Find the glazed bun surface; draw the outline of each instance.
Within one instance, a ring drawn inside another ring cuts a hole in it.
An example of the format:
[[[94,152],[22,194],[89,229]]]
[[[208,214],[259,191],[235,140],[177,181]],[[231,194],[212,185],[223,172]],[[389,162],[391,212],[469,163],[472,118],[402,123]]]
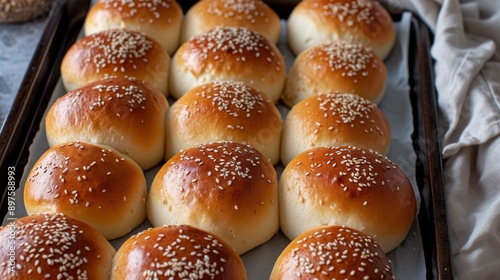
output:
[[[389,14],[381,4],[373,0],[304,0],[297,5],[292,12],[287,22],[287,30],[288,42],[293,52],[298,55],[301,52],[317,44],[334,41],[346,41],[352,43],[358,43],[371,48],[381,59],[385,59],[392,50],[395,40],[395,33],[394,24]]]
[[[147,205],[148,217],[153,226],[158,226],[172,224],[187,224],[210,232],[222,238],[240,254],[245,252],[269,240],[277,231],[279,226],[278,215],[278,188],[276,171],[269,161],[264,158],[261,153],[250,146],[231,142],[221,142],[202,145],[187,149],[177,154],[164,164],[154,179],[148,195]]]
[[[359,44],[352,44],[344,42],[332,42],[314,46],[304,51],[296,58],[288,75],[282,97],[283,101],[290,107],[310,96],[319,93],[354,93],[377,104],[382,100],[385,92],[387,79],[387,71],[384,63],[370,48],[366,48]]]
[[[267,95],[272,102],[277,102],[282,92],[286,76],[284,59],[277,47],[261,35],[242,27],[221,27],[199,34],[182,44],[172,59],[170,74],[170,94],[177,99],[195,86],[213,81],[221,81],[225,80],[242,82],[259,90]]]
[[[283,172],[279,184],[280,198],[280,223],[283,233],[292,240],[309,228],[327,225],[344,225],[361,231],[374,238],[386,253],[397,247],[406,237],[416,215],[416,200],[413,188],[405,174],[393,163],[386,158],[375,152],[353,147],[321,147],[308,150],[298,155],[288,164]]]
[[[353,94],[340,94],[320,94],[307,98],[296,105],[289,112],[285,121],[282,135],[281,160],[284,165],[288,164],[294,157],[304,151],[315,147],[328,146],[354,146],[366,149],[370,149],[387,156],[391,141],[391,128],[383,112],[373,103],[363,98]]]
[[[181,38],[182,43],[194,36],[220,26],[225,26],[244,27],[261,34],[274,44],[278,42],[281,32],[281,25],[279,16],[263,1],[257,0],[204,0],[196,3],[186,14],[182,29]]]
[[[278,258],[272,271],[270,280],[289,279],[395,279],[392,270],[390,261],[375,241],[370,237],[361,232],[347,227],[335,226],[327,226],[325,227],[318,227],[310,229],[300,235],[288,245]]]
[[[85,20],[84,27],[85,35],[88,35],[111,29],[125,29],[144,33],[154,39],[164,47],[169,54],[173,54],[178,46],[183,15],[183,11],[177,2],[173,0],[158,0],[154,1],[134,0],[99,0],[90,10]]]
[[[145,82],[130,78],[110,78],[97,81],[65,94],[52,105],[47,114],[45,121],[47,138],[50,146],[73,141],[83,141],[110,146],[129,156],[145,170],[157,165],[163,158],[165,146],[165,134],[166,116],[169,106],[167,100],[163,94]]]
[[[226,81],[222,82],[213,82],[195,87],[174,103],[169,111],[166,155],[167,159],[182,150],[201,144],[226,140],[251,145],[262,153],[272,164],[276,164],[279,160],[282,120],[279,111],[266,95],[255,89],[242,83]]]
[[[245,267],[238,254],[223,240],[205,231],[186,225],[165,226],[148,229],[128,239],[120,248],[114,258],[111,279],[115,280],[158,279],[213,279],[228,280],[239,279],[243,280],[247,279]]]
[[[91,82],[111,77],[132,77],[149,83],[166,95],[168,92],[168,74],[170,61],[170,57],[164,48],[157,42],[148,36],[138,32],[119,29],[112,29],[89,35],[80,39],[68,50],[63,59],[61,66],[61,76],[66,90],[71,91],[81,87]]]
[[[0,228],[0,277],[5,280],[16,279],[89,279],[104,280],[108,279],[111,271],[112,259],[115,253],[114,249],[100,233],[85,223],[61,214],[36,214],[20,218],[9,224]],[[13,251],[15,255],[14,261],[10,263],[9,256]],[[12,229],[16,236],[12,236]]]
[[[84,222],[95,228],[108,239],[114,239],[125,235],[145,220],[146,216],[145,202],[146,196],[146,181],[143,173],[139,166],[129,158],[108,147],[86,143],[67,143],[52,147],[43,154],[35,164],[28,175],[24,190],[24,203],[28,213],[61,213]]]

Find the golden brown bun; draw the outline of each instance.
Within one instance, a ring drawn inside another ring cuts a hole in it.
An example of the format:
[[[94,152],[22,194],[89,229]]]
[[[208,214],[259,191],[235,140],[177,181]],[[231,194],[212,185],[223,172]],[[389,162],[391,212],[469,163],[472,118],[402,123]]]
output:
[[[271,274],[270,280],[291,279],[395,279],[392,270],[390,261],[375,241],[370,237],[359,231],[347,227],[335,226],[321,227],[313,228],[303,233],[290,243],[279,256]]]
[[[169,111],[166,156],[166,160],[180,151],[203,143],[216,142],[224,140],[249,144],[261,152],[272,164],[276,164],[279,160],[282,121],[280,113],[274,104],[263,94],[259,91],[242,83],[224,81],[222,82],[213,82],[195,87],[189,91],[176,102]]]
[[[278,42],[281,32],[281,25],[279,16],[263,1],[257,0],[206,0],[200,1],[193,5],[187,13],[182,27],[181,38],[181,42],[185,42],[194,36],[220,26],[226,26],[245,27],[253,31],[261,34],[274,44]]]
[[[129,158],[108,147],[86,143],[65,143],[55,146],[46,151],[35,164],[28,175],[24,190],[24,201],[27,213],[61,213],[82,221],[94,227],[108,239],[118,238],[128,233],[146,219],[145,205],[146,193],[146,181],[143,173],[139,166]]]
[[[237,253],[224,241],[220,238],[205,231],[186,225],[155,227],[144,231],[130,238],[122,245],[113,259],[112,280],[125,280],[148,279],[190,279],[247,280],[246,271],[242,261]]]
[[[387,77],[387,71],[385,65],[370,48],[365,48],[358,44],[353,44],[342,42],[333,42],[318,45],[308,49],[301,53],[296,59],[289,72],[282,98],[287,105],[291,107],[307,97],[319,93],[353,93],[363,97],[377,104],[381,101],[385,93]]]
[[[169,54],[173,54],[177,48],[179,43],[180,32],[183,16],[183,11],[177,2],[173,0],[158,0],[154,1],[134,0],[99,0],[90,10],[85,20],[84,27],[85,35],[88,35],[111,29],[124,29],[141,32],[153,38],[165,48]]]
[[[61,74],[66,91],[71,91],[95,81],[110,77],[133,77],[149,83],[167,96],[168,90],[168,77],[170,58],[167,52],[159,43],[147,36],[134,31],[122,30],[115,29],[99,32],[82,38],[73,45],[64,56],[61,66]]]
[[[277,47],[261,35],[245,28],[237,27],[221,27],[199,34],[182,44],[172,59],[170,74],[170,92],[174,98],[179,98],[189,90],[195,86],[213,81],[220,81],[224,80],[244,82],[266,94],[273,103],[277,102],[280,97],[286,77],[284,59]]]
[[[391,128],[383,112],[373,103],[363,98],[353,94],[319,94],[305,99],[293,107],[288,114],[284,124],[282,137],[281,158],[282,163],[286,165],[296,156],[302,152],[311,148],[325,146],[354,146],[366,149],[371,149],[384,155],[388,153],[391,140]]]
[[[305,230],[313,227],[325,225],[344,225],[361,231],[373,237],[385,252],[389,252],[398,246],[405,238],[416,216],[416,201],[413,189],[407,177],[397,166],[386,158],[375,152],[353,147],[320,147],[305,151],[293,159],[286,167],[282,174],[279,185],[280,191],[280,223],[282,231],[290,239],[294,239]]]
[[[287,22],[287,28],[288,42],[293,52],[297,55],[304,50],[318,44],[333,41],[345,41],[353,43],[360,43],[367,47],[371,47],[380,58],[385,59],[391,51],[395,41],[395,31],[393,22],[389,14],[381,4],[376,1],[370,0],[303,0],[293,10]]]
[[[153,226],[173,224],[188,224],[210,232],[222,238],[235,249],[237,253],[241,254],[269,240],[277,231],[279,226],[278,215],[278,188],[276,171],[269,161],[265,159],[260,152],[249,146],[237,143],[227,142],[222,142],[202,145],[182,151],[170,159],[160,170],[154,179],[148,196],[147,207],[148,217]]]
[[[48,111],[45,121],[47,138],[50,146],[72,141],[83,141],[106,145],[110,146],[129,156],[145,170],[155,166],[163,159],[165,144],[165,120],[169,105],[164,95],[147,83],[130,78],[110,78],[91,83],[68,93],[59,98]]]
[[[61,214],[36,214],[20,218],[9,224],[0,228],[0,278],[4,280],[19,279],[87,279],[108,280],[111,271],[112,259],[116,251],[99,232],[85,223]]]

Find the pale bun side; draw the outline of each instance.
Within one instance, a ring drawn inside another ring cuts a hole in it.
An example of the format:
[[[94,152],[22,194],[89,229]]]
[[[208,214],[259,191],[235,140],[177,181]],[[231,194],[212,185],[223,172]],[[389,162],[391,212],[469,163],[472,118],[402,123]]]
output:
[[[144,221],[146,217],[145,201],[146,197],[146,180],[140,167],[128,157],[107,146],[96,145],[89,143],[67,143],[55,146],[46,151],[38,160],[29,173],[24,188],[24,201],[27,213],[61,213],[84,222],[95,228],[107,239],[114,239],[125,235]]]
[[[132,77],[149,83],[166,95],[168,94],[168,77],[170,61],[170,57],[164,48],[155,40],[146,35],[138,32],[121,29],[115,29],[98,32],[84,37],[80,39],[72,45],[65,55],[61,64],[61,76],[66,90],[71,91],[83,86],[91,82],[111,77]]]
[[[371,47],[378,56],[384,60],[388,56],[392,49],[395,41],[395,33],[394,24],[389,14],[381,4],[373,0],[303,0],[295,7],[287,21],[287,36],[289,45],[294,53],[297,55],[303,51],[315,45],[327,42],[336,41],[346,41],[352,43],[360,43],[367,47]]]
[[[281,95],[286,77],[284,59],[278,48],[261,35],[242,27],[219,27],[200,34],[183,43],[173,57],[170,70],[170,93],[174,98],[178,99],[193,87],[213,81],[221,81],[225,80],[242,82],[257,89],[266,94],[273,103],[277,102]]]
[[[308,150],[298,155],[287,165],[280,178],[279,186],[280,194],[280,223],[282,232],[290,239],[294,239],[304,231],[313,227],[327,225],[344,225],[361,231],[374,238],[386,253],[399,246],[406,237],[416,217],[416,200],[414,191],[406,175],[391,161],[375,152],[353,147],[321,147]]]
[[[383,61],[369,48],[364,47],[359,44],[354,44],[343,42],[331,42],[329,43],[319,44],[304,51],[296,58],[289,72],[285,85],[282,97],[283,101],[290,107],[310,96],[319,93],[354,93],[377,104],[381,102],[385,93],[387,78],[387,70]]]
[[[111,271],[112,259],[116,251],[101,234],[89,225],[80,221],[61,214],[47,214],[36,214],[20,218],[0,228],[0,277],[5,280],[24,279],[85,279],[108,280]]]
[[[147,83],[131,78],[110,78],[93,82],[66,94],[56,100],[47,113],[45,120],[47,138],[50,146],[72,141],[83,141],[110,146],[127,155],[137,162],[142,169],[146,170],[156,165],[163,159],[165,144],[165,135],[166,115],[169,107],[166,97],[159,91]]]
[[[116,280],[157,279],[162,279],[167,276],[171,279],[194,279],[247,280],[246,271],[240,256],[225,241],[215,235],[194,227],[186,225],[171,225],[147,229],[127,239],[120,248],[114,258],[111,279]]]
[[[261,34],[271,42],[277,45],[281,32],[281,24],[279,16],[263,1],[257,0],[206,0],[198,2],[190,8],[186,15],[182,28],[181,39],[182,43],[199,34],[220,26],[227,26],[244,27]]]
[[[392,270],[391,262],[378,245],[373,238],[361,232],[351,228],[340,226],[325,226],[312,228],[302,233],[295,239],[282,251],[275,264],[269,280],[294,279],[395,279]]]
[[[153,180],[148,196],[147,207],[148,218],[153,226],[157,226],[173,224],[187,224],[210,232],[222,238],[240,254],[268,241],[277,231],[279,227],[278,212],[278,191],[276,170],[262,154],[250,146],[232,142],[219,142],[199,146],[187,149],[177,154],[164,164]]]
[[[125,29],[144,33],[157,41],[164,47],[169,54],[173,54],[178,47],[181,27],[183,16],[183,12],[179,4],[173,0],[146,1],[140,0],[131,0],[127,1],[117,0],[99,0],[90,10],[86,17],[84,24],[85,35],[88,35],[111,29]]]
[[[375,151],[385,156],[389,151],[391,140],[391,128],[383,112],[373,103],[355,94],[348,94],[338,93],[336,94],[319,94],[306,98],[293,107],[286,117],[283,128],[281,151],[281,161],[286,166],[295,156],[308,149],[325,146],[354,146]]]
[[[281,115],[276,107],[267,96],[258,90],[239,82],[219,81],[197,86],[189,91],[173,104],[168,114],[168,128],[166,146],[166,160],[180,151],[201,144],[226,140],[251,145],[262,153],[272,164],[276,164],[279,160],[282,125]]]

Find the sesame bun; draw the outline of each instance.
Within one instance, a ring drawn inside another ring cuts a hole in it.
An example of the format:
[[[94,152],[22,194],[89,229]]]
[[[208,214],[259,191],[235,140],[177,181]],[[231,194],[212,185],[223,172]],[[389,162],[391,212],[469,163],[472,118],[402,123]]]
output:
[[[168,74],[170,61],[170,57],[166,51],[159,43],[147,36],[137,32],[125,30],[119,30],[115,29],[92,34],[82,38],[75,43],[64,56],[61,66],[61,75],[66,90],[71,91],[83,86],[91,82],[110,77],[133,77],[147,82],[162,92],[166,95],[168,92]]]
[[[279,226],[278,215],[278,187],[276,171],[269,161],[264,158],[261,153],[249,146],[231,142],[222,142],[203,145],[187,149],[175,155],[161,168],[154,179],[148,196],[147,207],[148,217],[153,226],[173,224],[188,224],[210,232],[222,238],[240,254],[245,252],[269,240],[277,231]]]
[[[333,42],[318,45],[304,51],[297,57],[289,72],[282,98],[287,105],[291,107],[307,97],[321,92],[328,93],[353,93],[361,96],[377,104],[381,101],[385,93],[387,77],[387,71],[384,63],[370,48],[366,48],[358,44],[353,44],[342,42]]]
[[[177,2],[173,0],[158,0],[154,1],[132,0],[99,0],[90,10],[85,20],[84,27],[85,35],[88,35],[111,29],[124,29],[141,32],[149,36],[154,39],[164,47],[169,54],[173,54],[178,46],[183,15],[183,11]]]
[[[52,146],[71,141],[85,141],[110,146],[129,156],[145,170],[151,168],[163,159],[165,143],[165,120],[169,105],[163,94],[145,82],[130,78],[110,78],[91,83],[68,93],[59,98],[50,108],[45,118],[46,132],[49,145]]]
[[[109,279],[110,271],[115,250],[100,233],[85,223],[61,214],[36,214],[20,218],[9,224],[0,228],[0,278],[5,280],[12,279],[89,279],[104,280]]]
[[[257,0],[206,0],[198,2],[190,8],[186,15],[182,28],[181,39],[182,43],[194,36],[220,26],[227,26],[244,27],[261,34],[274,44],[278,42],[281,32],[281,25],[279,16],[263,1]]]
[[[290,243],[279,256],[273,268],[270,280],[289,279],[395,279],[392,270],[390,261],[375,241],[370,237],[359,231],[350,228],[338,226],[328,226],[326,227],[318,227],[310,229],[303,233]]]
[[[320,147],[305,151],[293,159],[286,167],[282,174],[279,185],[280,193],[280,221],[281,229],[288,238],[292,240],[309,228],[326,225],[344,225],[361,231],[374,238],[386,253],[397,247],[405,238],[416,216],[416,201],[413,189],[407,177],[397,166],[386,158],[375,152],[353,147]]]
[[[167,159],[180,151],[203,143],[216,142],[224,140],[249,144],[261,152],[272,164],[276,164],[279,160],[282,121],[280,113],[274,104],[263,94],[259,91],[242,83],[236,82],[222,81],[224,82],[213,82],[195,87],[189,91],[177,101],[173,105],[169,111],[166,155]]]
[[[391,51],[395,41],[395,33],[394,24],[389,14],[381,4],[376,1],[370,0],[303,0],[293,10],[287,22],[287,32],[289,45],[294,53],[298,54],[304,50],[318,44],[333,41],[344,41],[362,44],[367,47],[371,47],[376,54],[382,59],[385,59]]]
[[[272,102],[277,102],[280,97],[286,77],[284,59],[277,47],[261,35],[245,28],[237,27],[219,27],[195,36],[181,45],[172,60],[170,72],[170,92],[174,98],[179,98],[195,86],[213,81],[220,81],[224,80],[244,82],[266,94]]]
[[[220,238],[203,230],[186,225],[164,226],[149,229],[131,237],[122,245],[113,259],[112,280],[161,279],[206,279],[231,280],[236,279],[247,280],[246,271],[240,256],[227,243]]]
[[[129,158],[108,147],[86,143],[68,143],[61,145],[55,146],[46,151],[35,164],[28,175],[24,190],[24,201],[27,213],[62,213],[82,221],[94,227],[107,239],[112,239],[120,237],[128,233],[146,219],[145,205],[146,193],[146,181],[143,173],[139,166]]]
[[[311,148],[325,146],[354,146],[366,149],[371,149],[384,155],[388,153],[391,140],[391,128],[383,112],[373,103],[363,98],[353,94],[342,94],[319,94],[305,99],[293,107],[288,114],[284,124],[282,139],[281,156],[282,163],[286,165],[296,156],[302,152]]]

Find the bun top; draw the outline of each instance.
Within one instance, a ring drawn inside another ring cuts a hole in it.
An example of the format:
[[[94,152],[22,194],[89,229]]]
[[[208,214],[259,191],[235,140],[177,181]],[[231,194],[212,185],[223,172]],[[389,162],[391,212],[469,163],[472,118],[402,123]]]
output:
[[[279,257],[272,271],[270,280],[288,279],[395,279],[392,271],[391,262],[378,245],[372,238],[359,231],[346,227],[334,226],[312,228],[303,233],[291,242],[284,250]]]
[[[215,279],[225,279],[229,280],[236,279],[247,280],[244,264],[237,253],[222,239],[203,230],[187,225],[181,225],[175,226],[171,225],[148,229],[130,238],[121,246],[114,259],[111,279],[141,279],[147,276],[157,279],[162,276],[178,279]]]
[[[177,2],[173,0],[157,0],[153,1],[135,0],[99,0],[90,10],[85,20],[84,26],[86,35],[88,35],[111,29],[124,29],[142,32],[150,36],[163,45],[170,54],[174,52],[178,45],[178,41],[183,15],[183,11]]]
[[[20,218],[8,225],[0,228],[0,275],[2,279],[78,279],[82,277],[101,280],[108,279],[111,268],[112,257],[115,253],[114,249],[101,234],[88,225],[80,221],[61,214],[37,214]],[[15,249],[15,262],[13,270],[9,270],[9,255],[12,251],[11,246]],[[11,230],[15,230],[15,236],[11,235]],[[15,244],[11,243],[11,238],[15,238]]]
[[[380,58],[385,59],[390,52],[394,44],[395,38],[395,31],[393,22],[389,14],[381,4],[373,0],[304,0],[299,3],[293,11],[289,19],[289,31],[300,32],[296,27],[290,28],[295,23],[299,29],[303,18],[307,18],[316,29],[307,30],[310,32],[301,35],[302,39],[295,41],[299,44],[294,44],[294,40],[290,41],[292,48],[296,54],[316,44],[331,41],[345,41],[353,43],[360,43],[368,47],[372,47],[375,52]],[[305,40],[305,36],[316,37],[310,40]],[[311,27],[306,23],[302,23],[302,27]],[[298,14],[296,23],[293,18]]]
[[[64,58],[61,65],[61,72],[66,90],[70,91],[80,87],[88,83],[105,78],[112,77],[133,77],[149,83],[164,93],[167,94],[167,80],[170,58],[166,51],[159,43],[147,36],[137,32],[125,30],[118,30],[114,29],[92,34],[80,39],[69,49]]]
[[[281,25],[279,17],[264,1],[256,0],[205,0],[198,2],[187,12],[183,27],[181,41],[184,42],[194,36],[219,26],[226,26],[245,27],[253,31],[261,34],[270,41],[276,44],[279,40],[281,29]]]

